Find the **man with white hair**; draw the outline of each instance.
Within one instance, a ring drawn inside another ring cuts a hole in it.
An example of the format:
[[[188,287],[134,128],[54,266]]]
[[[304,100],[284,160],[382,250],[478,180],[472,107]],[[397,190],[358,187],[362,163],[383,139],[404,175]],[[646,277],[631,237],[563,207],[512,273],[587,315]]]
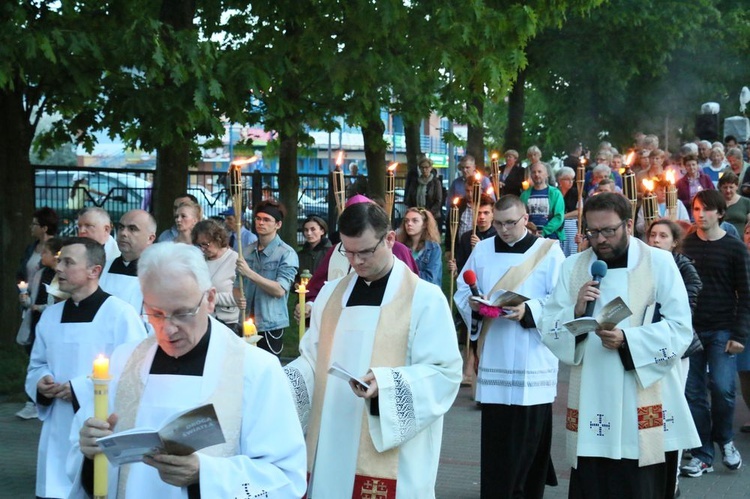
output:
[[[156,235],[156,221],[148,212],[139,209],[126,212],[120,219],[117,225],[117,244],[121,255],[108,264],[101,277],[100,284],[103,290],[130,303],[139,314],[141,312],[143,298],[137,276],[138,261],[143,251],[155,241]]]
[[[121,254],[117,244],[111,234],[111,219],[107,211],[98,207],[88,207],[80,210],[77,222],[78,236],[90,238],[96,241],[104,247],[107,265],[108,265]]]
[[[710,153],[712,146],[710,141],[704,140],[700,140],[697,145],[698,165],[701,169],[708,167],[711,163],[710,158]]]
[[[96,439],[138,427],[160,427],[163,421],[187,410],[213,403],[226,442],[183,456],[160,452],[128,465],[109,468],[109,497],[157,497],[161,499],[245,497],[300,498],[305,491],[305,451],[303,435],[283,371],[277,358],[246,343],[210,314],[215,308],[217,291],[212,285],[209,269],[200,250],[189,245],[166,242],[150,246],[140,255],[138,275],[144,298],[144,309],[156,333],[141,342],[124,345],[115,351],[111,360],[110,415],[107,421],[90,417],[83,423],[79,436],[80,452],[74,453],[68,464],[76,479],[75,497],[83,497],[84,490],[91,494],[93,457],[100,452]],[[93,414],[93,399],[82,403],[78,422]]]

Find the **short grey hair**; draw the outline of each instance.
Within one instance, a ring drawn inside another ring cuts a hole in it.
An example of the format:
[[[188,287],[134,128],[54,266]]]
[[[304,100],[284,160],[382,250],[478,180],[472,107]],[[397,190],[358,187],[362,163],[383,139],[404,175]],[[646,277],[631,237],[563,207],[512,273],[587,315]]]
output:
[[[99,221],[106,225],[111,225],[112,224],[110,215],[107,211],[100,207],[86,207],[81,209],[78,215],[79,218],[85,215],[90,214],[94,215]]]
[[[574,169],[573,171],[573,168],[567,166],[563,166],[556,172],[555,177],[558,181],[559,183],[559,179],[564,176],[568,176],[573,178],[574,180],[576,177],[576,173]]]
[[[142,288],[144,281],[151,276],[156,276],[160,279],[167,279],[178,276],[188,274],[193,276],[201,292],[208,291],[212,286],[210,273],[203,254],[197,247],[183,243],[161,242],[150,246],[143,252],[138,261],[138,277]]]
[[[599,173],[603,173],[607,175],[607,176],[611,174],[612,170],[611,169],[608,165],[604,164],[598,164],[598,165],[594,167],[592,171],[592,175]]]

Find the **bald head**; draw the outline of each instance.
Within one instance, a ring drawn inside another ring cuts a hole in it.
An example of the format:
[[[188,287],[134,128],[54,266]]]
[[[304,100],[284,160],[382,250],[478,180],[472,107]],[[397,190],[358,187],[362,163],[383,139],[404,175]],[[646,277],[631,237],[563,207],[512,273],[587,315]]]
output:
[[[128,262],[138,259],[144,250],[154,242],[156,235],[156,221],[147,211],[137,209],[126,212],[121,218],[116,227],[117,231],[117,244],[124,260]]]
[[[81,237],[87,237],[92,239],[103,245],[108,241],[112,227],[110,217],[106,210],[98,207],[91,207],[82,209],[79,215],[77,224],[78,228],[78,235]]]

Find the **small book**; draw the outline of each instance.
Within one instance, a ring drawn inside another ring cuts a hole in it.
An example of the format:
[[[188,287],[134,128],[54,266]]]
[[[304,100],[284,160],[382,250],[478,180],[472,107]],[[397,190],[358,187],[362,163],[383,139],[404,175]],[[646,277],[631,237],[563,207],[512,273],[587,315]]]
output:
[[[369,384],[359,379],[336,362],[333,362],[331,366],[327,372],[348,382],[353,381],[361,385],[366,389],[369,389]]]
[[[117,466],[129,463],[142,461],[144,456],[162,453],[184,456],[192,454],[196,451],[213,445],[225,443],[225,439],[218,419],[213,404],[208,404],[185,411],[173,417],[159,430],[147,428],[135,428],[100,438],[97,443],[110,462]]]
[[[489,295],[486,299],[479,297],[472,296],[470,299],[477,302],[490,306],[503,308],[501,307],[515,306],[519,305],[529,300],[529,298],[514,292],[500,289]]]
[[[581,317],[563,324],[575,337],[584,334],[600,329],[609,330],[614,328],[623,320],[631,316],[632,312],[620,297],[617,297],[604,306],[596,318],[588,317]]]

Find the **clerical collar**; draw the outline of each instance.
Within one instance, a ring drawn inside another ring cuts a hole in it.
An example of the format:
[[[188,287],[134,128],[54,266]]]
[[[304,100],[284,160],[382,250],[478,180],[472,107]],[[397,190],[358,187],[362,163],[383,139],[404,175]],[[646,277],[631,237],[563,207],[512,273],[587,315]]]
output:
[[[89,323],[93,321],[98,311],[102,305],[110,295],[98,287],[96,291],[76,304],[71,297],[65,301],[61,318],[61,323]]]
[[[608,269],[627,268],[628,263],[628,259],[629,247],[623,252],[623,254],[610,260],[603,260],[607,265]]]
[[[506,243],[499,235],[495,235],[495,253],[517,253],[519,254],[524,253],[536,242],[537,237],[532,234],[526,229],[524,236],[510,244]]]
[[[351,294],[347,302],[346,306],[377,306],[381,305],[385,292],[388,281],[393,269],[392,269],[383,277],[374,281],[368,282],[361,277],[357,277],[356,281]]]
[[[109,274],[116,274],[137,277],[138,259],[136,259],[130,262],[125,262],[122,256],[118,256],[113,262],[110,267],[108,271]]]
[[[165,353],[160,346],[158,347],[151,367],[150,374],[159,375],[171,375],[202,376],[208,349],[211,332],[211,321],[209,318],[207,329],[205,334],[194,348],[182,356],[177,358],[172,357]]]

